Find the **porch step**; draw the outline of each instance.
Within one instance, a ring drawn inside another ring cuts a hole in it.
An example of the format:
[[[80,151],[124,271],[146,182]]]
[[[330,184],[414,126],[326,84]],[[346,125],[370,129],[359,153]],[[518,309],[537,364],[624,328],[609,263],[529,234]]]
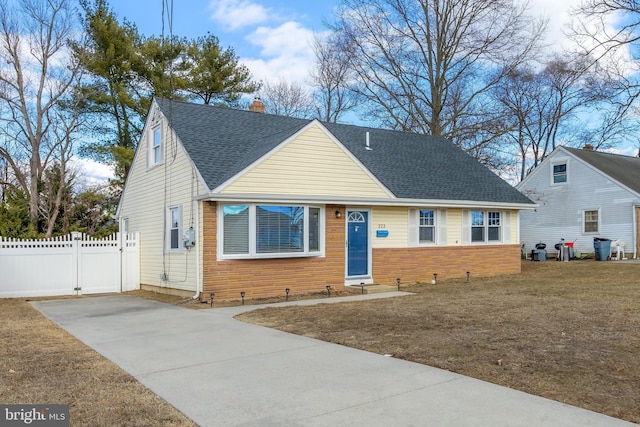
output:
[[[354,294],[368,294],[397,291],[397,286],[384,285],[376,284],[370,284],[364,285],[364,289],[359,285],[345,286],[345,291]]]

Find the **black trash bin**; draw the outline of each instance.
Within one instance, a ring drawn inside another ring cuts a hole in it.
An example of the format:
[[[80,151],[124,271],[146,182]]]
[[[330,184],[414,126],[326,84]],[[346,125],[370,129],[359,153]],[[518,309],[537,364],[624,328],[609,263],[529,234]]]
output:
[[[600,261],[606,261],[610,255],[611,247],[611,240],[604,238],[594,238],[594,248],[595,260]]]

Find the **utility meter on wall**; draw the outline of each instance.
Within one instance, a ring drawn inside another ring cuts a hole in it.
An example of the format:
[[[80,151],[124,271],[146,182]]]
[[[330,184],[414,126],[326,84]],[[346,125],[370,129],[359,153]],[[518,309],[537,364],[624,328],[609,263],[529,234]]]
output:
[[[192,227],[185,231],[183,239],[184,243],[184,246],[187,248],[191,247],[195,245],[195,232]]]

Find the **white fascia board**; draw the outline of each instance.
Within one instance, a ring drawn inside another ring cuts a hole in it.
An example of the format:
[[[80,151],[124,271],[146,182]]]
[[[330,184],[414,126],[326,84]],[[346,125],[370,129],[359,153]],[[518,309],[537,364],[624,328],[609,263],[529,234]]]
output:
[[[396,198],[392,199],[376,198],[360,198],[333,196],[301,195],[244,193],[207,193],[197,196],[196,200],[205,201],[228,202],[250,202],[283,203],[326,204],[337,204],[359,206],[388,206],[421,207],[426,206],[440,208],[466,208],[489,209],[493,208],[508,209],[536,209],[538,204],[515,203],[456,200],[412,199]]]

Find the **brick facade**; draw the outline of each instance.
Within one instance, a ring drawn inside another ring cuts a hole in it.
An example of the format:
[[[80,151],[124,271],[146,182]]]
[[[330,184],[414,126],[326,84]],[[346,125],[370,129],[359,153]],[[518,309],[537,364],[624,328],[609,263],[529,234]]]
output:
[[[430,282],[433,278],[434,273],[438,273],[438,280],[450,278],[465,278],[467,270],[475,277],[483,277],[501,274],[512,274],[521,272],[521,258],[520,245],[479,245],[475,246],[425,247],[382,249],[373,249],[373,276],[376,283],[392,285],[396,283],[396,278],[400,277],[403,283]]]
[[[203,202],[203,295],[207,296],[213,291],[218,299],[239,299],[241,290],[245,292],[245,298],[261,298],[285,295],[285,288],[290,288],[292,294],[325,291],[328,284],[335,290],[344,290],[345,260],[345,206],[327,205],[325,211],[326,230],[325,257],[236,260],[217,260],[217,211],[215,202]],[[438,279],[463,278],[468,270],[475,277],[519,273],[521,268],[520,245],[434,247],[373,249],[373,277],[376,284],[395,284],[397,276],[405,283],[431,280],[434,272],[438,274]],[[335,210],[342,211],[342,218],[336,218]]]
[[[325,257],[317,257],[237,260],[217,260],[217,218],[216,203],[204,201],[203,212],[203,292],[206,297],[211,292],[215,292],[216,298],[229,299],[239,299],[241,290],[245,292],[245,298],[259,298],[285,295],[285,288],[289,288],[292,295],[298,293],[306,293],[326,291],[326,285],[339,290],[344,289],[345,231],[344,206],[327,205],[325,211]],[[342,218],[336,218],[335,211],[339,209],[343,212]]]

